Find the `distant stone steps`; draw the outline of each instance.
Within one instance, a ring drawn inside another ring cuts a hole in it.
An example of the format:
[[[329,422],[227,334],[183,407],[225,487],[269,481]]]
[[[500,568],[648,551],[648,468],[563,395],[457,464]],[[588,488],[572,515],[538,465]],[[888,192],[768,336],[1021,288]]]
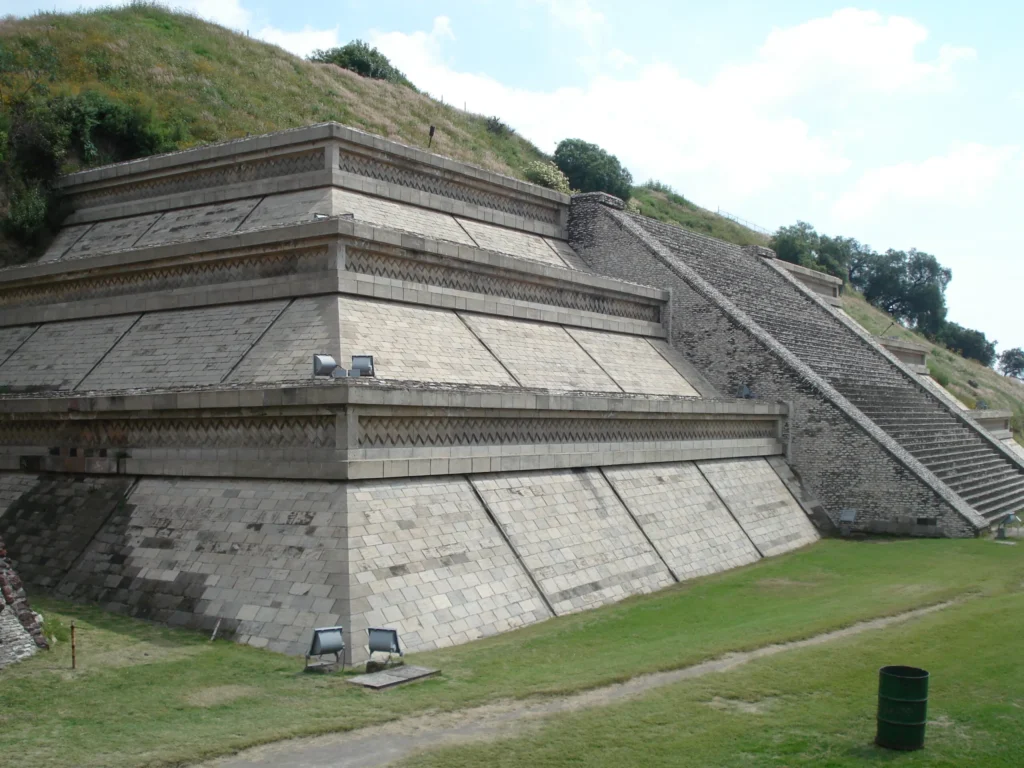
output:
[[[1024,471],[984,437],[981,429],[959,418],[848,327],[751,254],[724,243],[699,241],[675,227],[644,219],[640,224],[800,359],[828,381],[885,432],[934,473],[967,503],[988,518],[1009,509],[1024,507]]]

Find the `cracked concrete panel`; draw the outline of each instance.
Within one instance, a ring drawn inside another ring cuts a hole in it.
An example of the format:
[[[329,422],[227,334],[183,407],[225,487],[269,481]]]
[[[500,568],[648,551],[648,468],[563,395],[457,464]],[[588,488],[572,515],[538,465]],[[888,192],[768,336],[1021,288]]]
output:
[[[286,300],[195,309],[149,313],[144,316],[77,388],[78,391],[215,384],[222,380],[286,305]]]
[[[136,243],[137,247],[155,246],[172,242],[198,239],[231,233],[241,224],[257,205],[259,198],[247,199],[190,208],[168,212]]]
[[[711,574],[757,561],[760,557],[748,538],[695,465],[689,462],[609,467],[602,471],[662,557],[680,580]]]
[[[385,200],[338,189],[333,191],[333,208],[336,216],[351,212],[355,219],[378,226],[401,230],[429,238],[448,241],[466,245],[474,245],[473,241],[451,215]]]
[[[458,221],[480,248],[554,266],[565,268],[566,264],[541,236],[471,220],[459,218]]]
[[[135,247],[138,241],[163,214],[156,213],[100,222],[96,224],[87,232],[67,251],[61,260],[68,260],[88,257]]]
[[[351,355],[373,354],[377,378],[402,380],[515,386],[517,384],[453,311],[372,300],[343,297],[339,300],[341,335],[341,362],[346,368]]]
[[[698,465],[710,484],[722,499],[756,547],[767,557],[783,553],[817,541],[820,537],[810,520],[766,460],[757,458],[698,462]]]
[[[0,367],[0,385],[14,391],[55,390],[72,389],[100,360],[140,315],[127,315],[113,317],[45,324],[4,363]]]
[[[398,630],[406,649],[414,652],[463,643],[539,621],[551,615],[517,559],[489,517],[465,477],[401,480],[352,484],[348,486],[348,526],[350,557],[353,644],[364,644],[367,627],[392,627]],[[364,647],[354,661],[367,657]]]
[[[561,326],[481,315],[463,314],[464,320],[520,382],[523,386],[564,390],[603,391],[621,391],[615,383]]]
[[[557,614],[576,612],[662,588],[673,583],[669,572],[617,498],[599,471],[591,469],[473,475],[470,480],[490,509]]]
[[[624,391],[635,393],[699,397],[697,390],[681,375],[664,358],[645,338],[602,331],[595,331],[566,327],[566,331],[590,354]]]
[[[338,331],[338,297],[320,297],[295,300],[271,326],[255,346],[249,352],[228,379],[228,383],[251,382],[260,383],[311,378],[312,356],[316,354],[328,354],[338,359],[340,354]]]
[[[60,260],[65,254],[93,225],[91,224],[81,224],[61,228],[60,230],[45,252],[38,260],[39,263]]]

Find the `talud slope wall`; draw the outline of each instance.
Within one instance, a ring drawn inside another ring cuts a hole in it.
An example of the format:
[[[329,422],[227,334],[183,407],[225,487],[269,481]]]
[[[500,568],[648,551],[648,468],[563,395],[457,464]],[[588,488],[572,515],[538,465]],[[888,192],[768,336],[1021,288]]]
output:
[[[365,628],[375,626],[396,627],[407,650],[421,651],[469,641],[559,615],[584,610],[759,559],[758,547],[772,554],[797,548],[818,538],[805,515],[765,458],[695,463],[687,462],[602,469],[559,470],[358,482],[326,482],[151,478],[83,479],[65,475],[0,474],[0,530],[9,531],[12,563],[26,562],[29,587],[49,587],[65,598],[96,601],[106,608],[142,618],[219,633],[259,647],[296,654],[305,652],[312,627],[344,625],[353,661],[365,660]],[[40,542],[58,542],[53,558],[39,557]],[[755,484],[766,502],[751,504],[747,497]]]

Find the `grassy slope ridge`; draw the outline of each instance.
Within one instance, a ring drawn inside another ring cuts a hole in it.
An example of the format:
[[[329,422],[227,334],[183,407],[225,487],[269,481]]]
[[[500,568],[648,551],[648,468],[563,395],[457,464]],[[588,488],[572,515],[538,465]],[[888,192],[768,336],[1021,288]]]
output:
[[[1017,441],[1024,444],[1021,426],[1024,421],[1024,382],[1001,375],[975,361],[966,359],[893,322],[891,316],[869,304],[847,286],[843,301],[843,308],[851,317],[872,333],[900,338],[926,345],[929,349],[929,363],[933,376],[947,377],[949,382],[945,387],[969,407],[973,407],[982,399],[991,409],[1009,410],[1018,414],[1013,424]],[[970,381],[976,382],[978,387],[971,386]]]
[[[527,163],[545,157],[536,146],[516,134],[488,132],[486,117],[467,113],[404,87],[362,77],[332,65],[307,62],[279,48],[190,16],[148,4],[72,14],[46,14],[0,22],[0,45],[18,46],[31,41],[50,43],[59,50],[60,68],[53,91],[72,93],[95,90],[149,107],[161,120],[182,125],[185,136],[179,148],[281,130],[317,122],[334,121],[426,150],[430,124],[436,131],[430,151],[520,179]],[[683,199],[681,203],[637,187],[637,195],[646,214],[741,244],[764,241],[761,236]]]

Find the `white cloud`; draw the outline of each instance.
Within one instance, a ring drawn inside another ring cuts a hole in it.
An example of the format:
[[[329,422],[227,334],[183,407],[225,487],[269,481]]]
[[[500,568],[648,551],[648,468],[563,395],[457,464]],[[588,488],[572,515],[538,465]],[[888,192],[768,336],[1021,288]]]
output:
[[[277,45],[298,56],[305,57],[309,55],[316,49],[329,49],[339,45],[338,28],[318,30],[307,26],[300,31],[290,32],[267,26],[258,32],[258,37],[267,42]]]
[[[635,64],[637,59],[621,50],[616,48],[609,51],[606,55],[607,61],[616,69],[621,69]]]
[[[853,186],[836,201],[832,212],[837,218],[847,220],[864,218],[883,206],[906,203],[915,204],[954,204],[958,206],[977,202],[997,179],[1011,168],[1011,161],[1021,153],[1018,146],[991,146],[975,143],[954,145],[947,154],[929,158],[919,163],[903,163],[867,170]]]
[[[536,0],[539,4],[546,8],[548,13],[557,24],[577,30],[589,45],[595,45],[600,33],[606,22],[606,18],[603,13],[593,8],[588,0]]]
[[[826,90],[831,93],[869,92],[892,93],[914,87],[934,87],[947,84],[954,63],[975,57],[974,49],[942,45],[935,60],[929,62],[918,57],[917,50],[927,39],[928,31],[913,20],[895,16],[885,18],[876,12],[846,9],[787,29],[773,29],[751,63],[725,69],[716,79],[715,86],[756,101],[777,103],[808,92]]]
[[[791,28],[773,30],[749,62],[727,68],[705,83],[692,80],[673,67],[661,63],[613,76],[594,73],[584,87],[537,91],[507,86],[485,74],[459,71],[444,58],[445,42],[455,36],[449,19],[438,16],[429,32],[371,34],[371,40],[418,86],[452,103],[466,103],[473,113],[496,114],[548,152],[561,138],[578,137],[596,142],[616,153],[638,179],[657,177],[710,199],[735,199],[786,181],[807,181],[844,172],[852,165],[844,153],[845,136],[835,131],[817,136],[792,103],[795,96],[814,90],[879,93],[930,87],[948,77],[953,63],[971,54],[965,49],[944,48],[933,62],[921,59],[916,52],[928,32],[912,20],[847,9]],[[559,4],[559,13],[588,8],[585,4]],[[626,63],[627,54],[612,51],[605,60]],[[573,18],[589,19],[591,27],[600,22],[583,11]],[[698,191],[693,184],[699,174],[704,186]]]

